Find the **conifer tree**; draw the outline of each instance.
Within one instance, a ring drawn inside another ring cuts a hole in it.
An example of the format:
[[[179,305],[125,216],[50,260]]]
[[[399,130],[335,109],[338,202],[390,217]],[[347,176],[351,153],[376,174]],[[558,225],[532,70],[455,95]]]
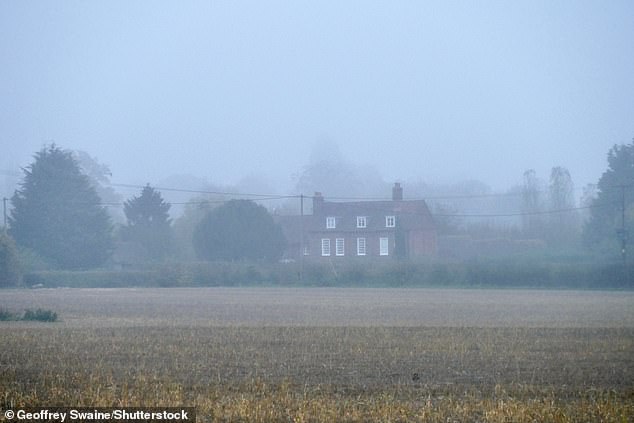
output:
[[[123,236],[125,240],[135,242],[141,245],[146,251],[148,258],[155,260],[163,259],[169,251],[172,243],[171,222],[169,215],[170,204],[165,202],[160,193],[153,188],[148,184],[142,190],[140,196],[132,198],[124,203],[124,211],[127,221],[127,226],[123,228]]]
[[[103,264],[110,256],[113,248],[112,229],[110,218],[97,193],[81,170],[70,151],[63,150],[53,144],[34,154],[34,162],[24,169],[24,178],[11,200],[12,208],[9,218],[9,233],[19,245],[26,247],[57,264],[60,268],[69,269],[92,268]]]

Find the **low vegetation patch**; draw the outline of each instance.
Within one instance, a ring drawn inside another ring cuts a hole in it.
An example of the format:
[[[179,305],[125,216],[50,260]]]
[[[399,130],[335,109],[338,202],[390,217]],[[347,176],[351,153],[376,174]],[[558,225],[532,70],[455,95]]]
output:
[[[50,310],[46,310],[39,308],[35,310],[31,310],[29,309],[25,310],[23,314],[15,313],[3,308],[0,308],[0,321],[30,321],[53,322],[57,321],[58,317],[57,313]]]
[[[24,279],[27,286],[96,288],[135,287],[198,287],[285,286],[356,287],[453,287],[534,288],[634,289],[634,270],[620,264],[574,263],[554,263],[520,260],[516,261],[428,262],[394,262],[379,264],[346,261],[327,263],[306,263],[303,267],[298,263],[225,262],[172,263],[120,270],[63,271],[42,271],[26,273]]]

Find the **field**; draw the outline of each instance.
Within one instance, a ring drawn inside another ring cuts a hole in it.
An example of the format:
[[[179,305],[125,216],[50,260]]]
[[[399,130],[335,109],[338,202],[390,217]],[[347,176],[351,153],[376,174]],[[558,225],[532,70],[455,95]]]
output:
[[[430,421],[435,422],[634,421],[634,292],[515,290],[377,289],[172,288],[168,289],[56,289],[0,291],[0,307],[14,311],[44,307],[59,313],[60,323],[0,322],[0,399],[2,407],[67,405],[82,406],[196,406],[199,421]]]

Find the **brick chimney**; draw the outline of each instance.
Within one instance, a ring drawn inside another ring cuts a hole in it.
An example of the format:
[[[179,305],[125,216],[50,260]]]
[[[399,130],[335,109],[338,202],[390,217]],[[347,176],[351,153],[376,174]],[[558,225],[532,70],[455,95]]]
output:
[[[324,199],[321,192],[315,192],[313,198],[313,215],[318,215],[322,214],[323,208]]]
[[[403,199],[403,189],[400,184],[401,183],[396,182],[393,187],[392,190],[392,200],[395,201],[402,201]]]

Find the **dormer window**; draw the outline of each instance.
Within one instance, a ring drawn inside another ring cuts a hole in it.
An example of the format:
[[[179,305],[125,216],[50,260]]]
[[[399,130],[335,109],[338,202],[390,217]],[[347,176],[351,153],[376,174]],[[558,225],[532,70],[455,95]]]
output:
[[[367,226],[367,217],[365,216],[357,216],[357,228],[366,228]]]
[[[335,229],[336,227],[336,218],[331,216],[326,218],[326,228],[329,229]]]
[[[395,216],[386,216],[385,219],[385,224],[387,228],[394,228],[395,226]]]

